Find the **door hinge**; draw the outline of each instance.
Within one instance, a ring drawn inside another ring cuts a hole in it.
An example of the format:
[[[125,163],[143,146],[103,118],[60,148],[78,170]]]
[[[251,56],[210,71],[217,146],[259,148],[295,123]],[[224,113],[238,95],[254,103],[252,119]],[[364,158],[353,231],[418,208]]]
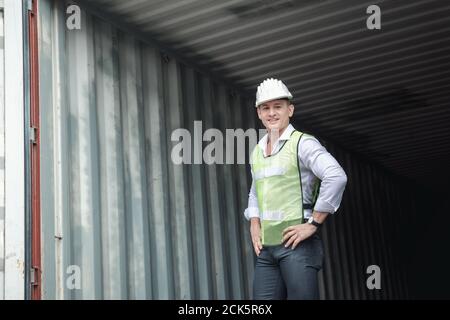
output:
[[[36,144],[38,142],[36,141],[37,135],[37,128],[35,127],[30,127],[29,130],[29,138],[32,144]]]
[[[30,282],[32,286],[37,286],[39,285],[38,280],[38,276],[39,268],[35,266],[32,266],[30,272]]]

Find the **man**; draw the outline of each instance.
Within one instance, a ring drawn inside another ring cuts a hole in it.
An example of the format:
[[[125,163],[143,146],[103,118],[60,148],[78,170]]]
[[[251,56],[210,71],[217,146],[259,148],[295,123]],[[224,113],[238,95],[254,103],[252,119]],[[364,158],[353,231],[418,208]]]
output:
[[[251,155],[252,185],[249,195],[248,206],[244,214],[250,222],[250,229],[254,250],[257,256],[255,269],[253,291],[254,299],[319,299],[317,272],[322,268],[323,254],[322,242],[317,232],[329,214],[335,213],[339,207],[347,180],[346,174],[338,163],[314,137],[295,130],[289,122],[295,109],[291,103],[292,95],[284,84],[279,80],[270,78],[262,82],[257,88],[256,101],[257,115],[268,132],[258,143]]]

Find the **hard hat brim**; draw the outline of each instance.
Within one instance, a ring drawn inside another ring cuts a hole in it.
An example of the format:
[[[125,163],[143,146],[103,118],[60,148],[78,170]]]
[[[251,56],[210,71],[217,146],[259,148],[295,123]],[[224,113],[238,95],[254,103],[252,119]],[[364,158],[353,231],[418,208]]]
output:
[[[288,99],[290,102],[292,98],[292,96],[284,95],[282,95],[277,97],[272,97],[269,99],[263,100],[255,103],[255,107],[257,107],[264,103],[275,100],[284,99]]]

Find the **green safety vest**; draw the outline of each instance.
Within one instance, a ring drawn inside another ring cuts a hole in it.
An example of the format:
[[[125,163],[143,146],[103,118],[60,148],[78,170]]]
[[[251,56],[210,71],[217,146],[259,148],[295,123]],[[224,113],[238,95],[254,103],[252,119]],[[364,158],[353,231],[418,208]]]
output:
[[[295,130],[291,135],[290,139],[285,141],[279,152],[264,158],[263,150],[257,145],[253,151],[251,157],[252,160],[251,165],[256,191],[261,222],[262,240],[262,245],[277,245],[282,243],[282,231],[286,228],[293,225],[301,224],[303,219],[303,205],[300,167],[298,163],[298,149],[299,141],[303,133]]]

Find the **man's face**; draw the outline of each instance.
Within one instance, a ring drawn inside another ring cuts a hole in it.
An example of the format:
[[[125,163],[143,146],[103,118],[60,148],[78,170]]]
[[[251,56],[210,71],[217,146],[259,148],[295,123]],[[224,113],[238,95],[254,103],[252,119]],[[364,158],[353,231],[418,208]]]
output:
[[[293,114],[294,110],[294,106],[284,99],[274,100],[261,104],[257,109],[258,116],[267,130],[282,130],[286,128],[289,124],[289,119]]]

